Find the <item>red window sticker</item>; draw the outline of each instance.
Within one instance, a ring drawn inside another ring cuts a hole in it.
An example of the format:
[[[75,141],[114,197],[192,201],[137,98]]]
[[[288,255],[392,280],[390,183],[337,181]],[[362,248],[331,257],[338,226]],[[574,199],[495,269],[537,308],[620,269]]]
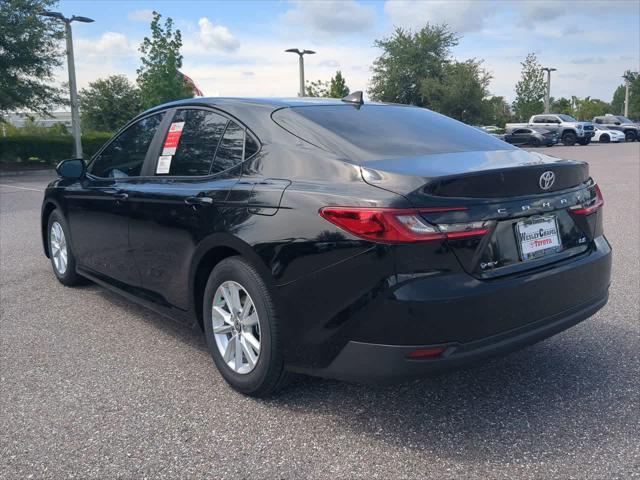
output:
[[[165,148],[175,148],[178,146],[179,142],[185,122],[176,122],[171,124],[171,125],[163,146]]]

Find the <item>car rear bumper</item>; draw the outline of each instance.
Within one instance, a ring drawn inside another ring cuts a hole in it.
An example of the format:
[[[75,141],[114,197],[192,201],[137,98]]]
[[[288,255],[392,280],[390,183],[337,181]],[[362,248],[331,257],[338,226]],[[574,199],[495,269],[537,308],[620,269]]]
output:
[[[611,264],[611,249],[605,237],[597,237],[592,251],[546,270],[482,282],[466,275],[466,282],[459,275],[429,278],[418,278],[404,282],[395,288],[392,294],[384,295],[359,312],[352,320],[349,339],[326,367],[308,373],[338,379],[362,381],[389,381],[419,376],[435,371],[458,366],[508,352],[551,336],[589,317],[607,303]],[[446,348],[439,357],[417,360],[407,358],[415,349]]]
[[[435,345],[416,345],[406,346],[375,344],[353,341],[349,342],[329,366],[325,369],[314,373],[320,376],[350,381],[371,382],[393,382],[427,375],[431,373],[462,366],[514,351],[547,338],[571,327],[593,315],[607,303],[608,293],[600,297],[570,310],[516,329],[479,340],[467,343],[454,342]],[[443,347],[447,349],[438,358],[421,359],[417,360],[408,358],[410,353],[420,349],[431,349],[435,347]]]

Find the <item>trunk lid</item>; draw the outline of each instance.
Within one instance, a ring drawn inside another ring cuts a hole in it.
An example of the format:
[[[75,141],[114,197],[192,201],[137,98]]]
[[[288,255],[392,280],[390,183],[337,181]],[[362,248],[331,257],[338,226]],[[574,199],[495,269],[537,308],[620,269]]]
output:
[[[555,158],[522,150],[504,150],[500,151],[456,153],[366,162],[362,164],[362,176],[367,183],[405,196],[429,223],[439,225],[487,222],[491,225],[489,233],[482,236],[446,240],[448,245],[464,269],[473,276],[487,279],[535,268],[585,252],[590,246],[596,233],[596,224],[571,214],[569,208],[583,205],[595,197],[587,163]],[[555,231],[559,245],[555,242],[539,256],[528,257],[526,240],[541,228]],[[460,207],[460,210],[437,211],[438,207]]]
[[[516,149],[506,150],[449,153],[362,162],[363,180],[373,185],[404,195],[418,208],[432,205],[434,201],[433,197],[453,197],[462,199],[475,198],[500,198],[533,195],[558,191],[577,186],[588,179],[588,165],[584,162],[569,160],[562,160],[546,155]],[[540,176],[546,171],[553,171],[555,180],[546,190],[541,187]]]

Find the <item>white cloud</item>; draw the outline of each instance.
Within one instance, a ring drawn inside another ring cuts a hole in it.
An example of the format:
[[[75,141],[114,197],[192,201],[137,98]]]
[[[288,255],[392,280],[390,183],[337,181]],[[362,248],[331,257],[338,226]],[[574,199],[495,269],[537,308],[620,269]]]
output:
[[[76,57],[99,57],[103,58],[116,57],[129,57],[137,55],[137,43],[132,42],[128,37],[121,33],[108,31],[103,33],[99,39],[79,38],[74,41],[74,50]]]
[[[563,16],[575,9],[575,6],[568,3],[560,2],[526,1],[519,4],[515,4],[516,8],[520,7],[520,14],[521,18],[520,25],[529,28],[540,22],[548,22],[554,20]]]
[[[144,9],[132,11],[127,14],[127,19],[131,21],[138,22],[150,22],[153,18],[153,11],[150,9]]]
[[[340,63],[335,60],[331,59],[327,60],[321,61],[317,64],[322,67],[336,68],[336,69],[340,67]]]
[[[254,38],[251,42],[244,43],[232,57],[225,57],[225,61],[221,62],[214,58],[208,59],[200,57],[185,56],[183,71],[192,78],[205,95],[212,95],[250,97],[288,97],[297,95],[299,84],[297,56],[284,53],[285,48],[289,45],[283,41]],[[366,90],[370,73],[368,67],[377,53],[373,48],[337,45],[333,45],[326,43],[318,54],[305,57],[305,76],[307,80],[329,80],[335,73],[336,67],[326,64],[325,59],[332,59],[342,66],[342,71],[351,90]],[[358,64],[354,63],[354,59],[358,59]],[[250,71],[254,75],[245,75]]]
[[[484,1],[462,0],[453,1],[447,0],[426,1],[416,0],[388,0],[383,7],[393,26],[415,29],[422,28],[426,23],[435,24],[446,23],[454,32],[464,33],[482,30],[487,20],[495,14],[496,6],[494,2]]]
[[[360,4],[353,0],[323,0],[319,1],[308,0],[294,2],[295,6],[283,15],[284,21],[294,28],[305,29],[309,28],[317,33],[326,34],[347,34],[365,31],[369,29],[374,25],[376,18],[375,11],[371,7]]]
[[[205,48],[213,50],[231,52],[237,50],[240,45],[239,40],[231,33],[227,27],[220,25],[213,24],[207,17],[203,17],[198,21],[199,31],[199,38]]]

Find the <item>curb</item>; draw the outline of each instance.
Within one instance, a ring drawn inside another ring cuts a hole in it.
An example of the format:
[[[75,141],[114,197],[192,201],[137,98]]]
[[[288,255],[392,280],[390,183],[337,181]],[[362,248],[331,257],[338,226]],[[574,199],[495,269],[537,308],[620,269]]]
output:
[[[0,171],[0,177],[22,176],[23,175],[43,173],[55,173],[55,169],[49,168],[44,169],[30,169],[26,170],[6,171]]]

